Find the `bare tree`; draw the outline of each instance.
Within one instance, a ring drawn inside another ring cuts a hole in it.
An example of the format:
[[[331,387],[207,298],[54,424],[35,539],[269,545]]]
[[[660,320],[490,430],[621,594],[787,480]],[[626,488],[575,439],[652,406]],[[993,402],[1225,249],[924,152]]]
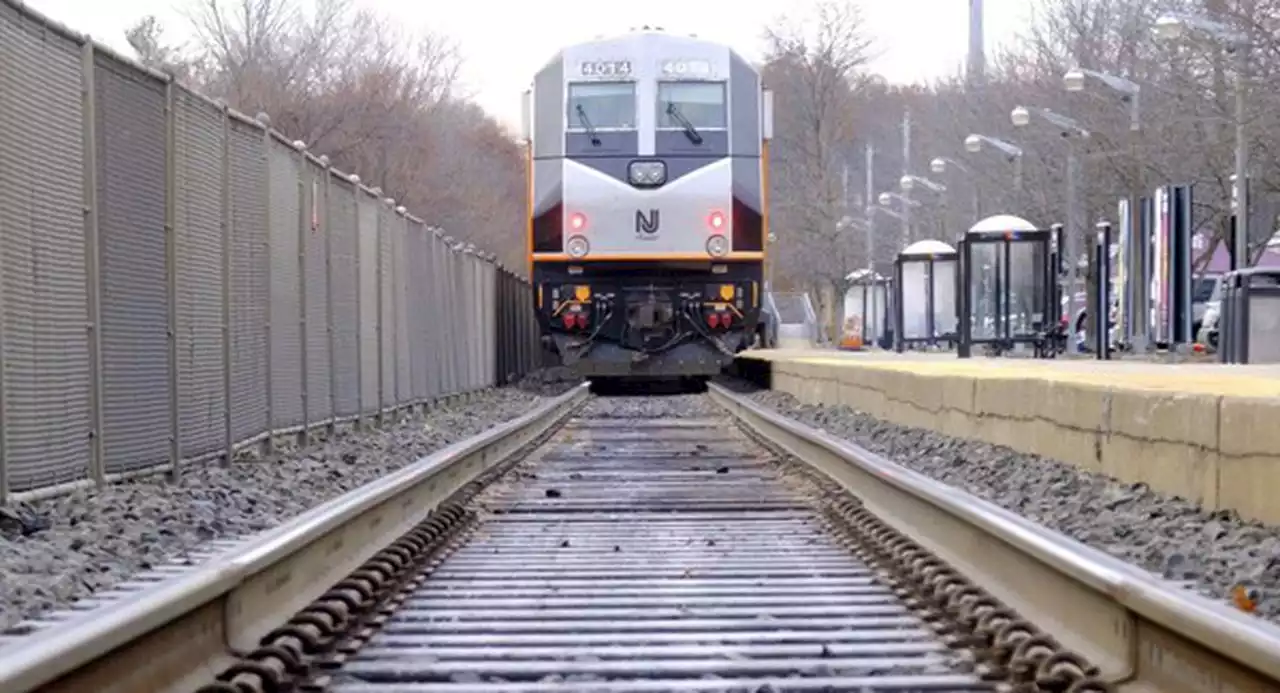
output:
[[[428,30],[411,32],[347,0],[320,0],[309,10],[297,0],[194,0],[188,14],[197,40],[183,51],[166,45],[157,22],[145,18],[130,32],[130,41],[139,55],[156,63],[190,66],[179,78],[208,95],[223,98],[243,113],[269,112],[274,126],[329,156],[337,168],[356,173],[453,235],[494,250],[507,265],[522,266],[524,250],[508,241],[523,228],[523,168],[521,150],[491,117],[459,95],[456,88],[462,55],[452,41]]]
[[[833,321],[833,297],[842,296],[847,287],[845,276],[858,267],[857,237],[849,225],[840,223],[848,212],[843,172],[854,137],[856,91],[865,78],[861,71],[869,60],[870,42],[865,36],[863,20],[855,3],[827,0],[798,21],[779,21],[776,28],[765,31],[767,54],[763,71],[765,81],[775,92],[775,136],[771,159],[772,224],[778,237],[776,260],[784,273],[808,278],[809,288],[816,289],[829,326]]]
[[[1195,192],[1194,228],[1219,243],[1230,226],[1237,60],[1223,45],[1203,40],[1157,41],[1152,30],[1159,15],[1176,11],[1210,17],[1251,36],[1245,122],[1249,140],[1251,194],[1251,258],[1256,259],[1276,231],[1280,200],[1280,153],[1272,143],[1280,132],[1280,98],[1265,88],[1280,68],[1280,0],[1038,0],[1035,16],[1010,46],[990,57],[987,84],[974,89],[953,78],[914,87],[871,88],[864,84],[854,90],[856,131],[877,146],[877,191],[894,189],[903,170],[928,176],[930,159],[944,156],[961,162],[968,171],[947,170],[949,208],[943,214],[937,196],[920,194],[913,216],[915,230],[939,228],[960,231],[974,221],[972,207],[957,196],[977,188],[984,213],[1014,213],[1042,226],[1066,220],[1066,143],[1058,130],[1038,120],[1027,128],[1014,128],[1009,118],[1014,106],[1045,107],[1075,119],[1092,133],[1078,151],[1082,168],[1077,200],[1085,229],[1096,219],[1115,219],[1120,196],[1148,194],[1159,184],[1192,184]],[[1063,73],[1076,66],[1124,77],[1140,84],[1141,130],[1130,130],[1130,107],[1120,93],[1091,78],[1082,93],[1068,93],[1063,86]],[[963,148],[964,139],[970,132],[995,136],[1022,147],[1024,193],[1014,194],[1008,161],[989,149],[972,155]],[[804,73],[773,70],[779,110],[802,108],[783,101],[802,91]],[[793,142],[799,127],[780,118],[777,159],[808,154],[808,141]],[[802,252],[830,255],[819,243],[805,252],[786,247],[790,260],[779,267],[806,277],[812,268]],[[911,161],[901,161],[898,121],[908,107],[913,120]],[[832,213],[818,202],[831,197],[829,186],[816,185],[808,194],[797,185],[791,200]],[[809,133],[849,127],[846,113],[820,115],[824,124],[803,123]],[[780,79],[794,80],[795,86],[779,84]],[[857,248],[856,240],[841,247]],[[795,154],[779,151],[793,146]]]

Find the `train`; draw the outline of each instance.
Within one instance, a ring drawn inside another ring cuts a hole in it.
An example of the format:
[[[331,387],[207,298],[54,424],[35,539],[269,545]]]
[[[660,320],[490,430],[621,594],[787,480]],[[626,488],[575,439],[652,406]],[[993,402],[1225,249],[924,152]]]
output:
[[[522,105],[528,172],[528,251],[533,302],[544,348],[563,365],[588,378],[704,378],[717,374],[743,350],[758,345],[765,334],[761,305],[765,302],[763,279],[768,240],[768,149],[773,127],[773,99],[757,68],[727,45],[648,27],[563,47],[535,73]]]

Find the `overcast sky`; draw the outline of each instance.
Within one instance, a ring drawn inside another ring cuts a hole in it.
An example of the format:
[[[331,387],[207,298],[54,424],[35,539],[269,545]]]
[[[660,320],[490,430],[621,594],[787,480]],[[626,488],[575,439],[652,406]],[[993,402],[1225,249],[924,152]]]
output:
[[[558,0],[463,0],[459,2],[415,2],[411,0],[354,0],[408,28],[427,27],[452,37],[460,45],[466,60],[463,78],[482,106],[511,126],[519,126],[519,96],[534,72],[562,45],[647,24],[727,43],[749,58],[760,56],[762,30],[780,11],[800,12],[810,0],[654,0],[601,3],[596,11],[590,2]],[[967,0],[868,0],[862,4],[879,53],[872,69],[893,82],[909,82],[955,73],[962,68],[967,47]],[[133,55],[123,37],[124,30],[143,15],[155,14],[175,40],[187,38],[187,23],[181,11],[197,0],[25,0],[29,6],[128,55]],[[986,0],[986,39],[989,46],[1003,42],[1026,21],[1033,0]]]

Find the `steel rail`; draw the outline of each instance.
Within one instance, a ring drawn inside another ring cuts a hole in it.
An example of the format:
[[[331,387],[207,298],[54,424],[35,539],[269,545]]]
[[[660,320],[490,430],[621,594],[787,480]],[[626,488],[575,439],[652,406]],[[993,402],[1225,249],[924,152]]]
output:
[[[191,690],[245,652],[252,650],[264,636],[417,524],[463,486],[513,456],[548,432],[585,400],[588,390],[584,384],[503,425],[438,451],[401,470],[323,504],[260,536],[216,563],[156,585],[135,597],[90,611],[0,649],[0,692],[19,693],[38,691],[92,691],[96,693],[155,693]]]
[[[1116,690],[1151,691],[1280,691],[1280,628],[1224,606],[973,496],[906,469],[860,447],[784,417],[714,383],[708,389],[709,395],[763,441],[824,473],[857,498],[880,521],[913,540],[1071,649],[1085,657]]]

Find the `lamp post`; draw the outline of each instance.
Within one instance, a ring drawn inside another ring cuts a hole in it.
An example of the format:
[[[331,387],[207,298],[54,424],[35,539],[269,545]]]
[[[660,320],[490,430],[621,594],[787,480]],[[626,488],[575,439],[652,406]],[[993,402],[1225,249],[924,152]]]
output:
[[[1128,79],[1103,72],[1080,67],[1076,67],[1063,74],[1063,86],[1069,92],[1082,92],[1086,87],[1086,81],[1091,78],[1101,82],[1112,90],[1120,93],[1129,106],[1130,123],[1129,154],[1133,166],[1128,217],[1129,228],[1136,229],[1139,222],[1138,202],[1143,194],[1143,168],[1138,156],[1138,134],[1141,128],[1140,85]],[[1133,329],[1132,333],[1125,335],[1135,352],[1145,352],[1147,348],[1147,325],[1144,319],[1134,320],[1129,316]],[[1132,277],[1145,276],[1144,257],[1142,253],[1131,253],[1127,262],[1129,266],[1128,274]],[[1135,281],[1125,291],[1134,298],[1133,306],[1145,306],[1147,287]]]
[[[964,173],[969,174],[969,178],[972,195],[972,215],[974,223],[982,218],[981,206],[978,182],[974,176],[972,169],[960,161],[949,157],[941,156],[930,160],[930,171],[938,175],[946,175],[949,166],[953,166]]]
[[[1248,60],[1249,36],[1226,25],[1206,18],[1183,14],[1166,14],[1157,19],[1152,30],[1158,40],[1175,41],[1182,39],[1189,31],[1209,38],[1225,46],[1227,50],[1235,55],[1237,68],[1234,78],[1235,157],[1233,194],[1232,199],[1236,225],[1233,243],[1232,271],[1248,265],[1248,146],[1245,122],[1245,88],[1249,66]]]
[[[905,246],[910,240],[911,209],[920,206],[919,202],[897,193],[887,191],[879,194],[877,198],[879,205],[887,210],[892,211],[892,204],[894,200],[901,201],[903,209],[901,213],[893,215],[902,222],[902,234],[901,245]]]
[[[965,150],[971,153],[981,152],[985,145],[989,145],[1004,153],[1013,164],[1013,185],[1015,193],[1016,204],[1022,204],[1022,197],[1023,179],[1022,172],[1023,148],[998,138],[980,134],[971,133],[964,140]]]
[[[1031,109],[1020,105],[1011,110],[1011,121],[1015,127],[1028,127],[1034,115],[1059,129],[1064,137],[1070,139],[1067,156],[1066,195],[1066,233],[1064,254],[1067,261],[1069,283],[1066,288],[1067,294],[1067,312],[1068,320],[1072,320],[1076,310],[1075,292],[1074,287],[1079,262],[1079,245],[1081,233],[1078,220],[1077,199],[1079,165],[1075,142],[1089,137],[1090,133],[1071,118],[1045,108]]]
[[[941,234],[945,235],[946,218],[948,210],[948,199],[946,186],[923,177],[905,173],[899,180],[899,186],[907,195],[914,189],[917,184],[940,195],[940,203]]]

